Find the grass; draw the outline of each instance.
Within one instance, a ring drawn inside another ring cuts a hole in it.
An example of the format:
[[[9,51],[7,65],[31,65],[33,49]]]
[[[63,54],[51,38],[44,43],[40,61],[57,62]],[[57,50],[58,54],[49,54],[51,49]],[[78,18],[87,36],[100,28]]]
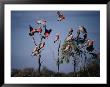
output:
[[[32,68],[27,68],[20,70],[22,69],[12,69],[11,76],[14,77],[99,77],[100,75],[100,68],[98,64],[90,64],[88,67],[82,70],[79,70],[81,71],[74,73],[76,72],[72,72],[65,74],[67,73],[58,73],[50,70],[45,67],[42,68],[44,69],[42,69],[40,74],[37,72],[39,71]]]

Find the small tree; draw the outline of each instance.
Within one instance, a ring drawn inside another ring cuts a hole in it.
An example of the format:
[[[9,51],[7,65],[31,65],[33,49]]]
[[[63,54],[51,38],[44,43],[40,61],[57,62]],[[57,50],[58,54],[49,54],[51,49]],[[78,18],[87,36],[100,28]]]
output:
[[[40,47],[42,43],[42,38],[41,36],[40,41],[38,45],[38,49],[37,47],[38,50],[35,51],[39,51],[35,53],[34,56],[36,56],[38,60],[38,66],[39,64],[38,68],[39,76],[41,74],[40,70],[41,72],[41,64],[42,66],[41,57],[42,49],[40,49]],[[36,46],[37,46],[36,42],[34,38],[34,36],[32,37],[33,39],[35,47]]]
[[[84,38],[83,38],[78,35],[78,36],[73,38],[72,36],[72,32],[74,31],[70,32],[72,29],[68,32],[68,33],[67,37],[66,37],[64,42],[61,47],[61,56],[60,63],[64,63],[62,62],[66,61],[66,63],[70,63],[71,57],[73,59],[74,71],[75,72],[76,72],[76,68],[78,64],[77,60],[78,61],[82,59],[80,58],[84,58],[85,59],[81,62],[84,62],[84,65],[83,68],[85,72],[87,65],[87,60],[89,55],[92,59],[93,58],[95,57],[95,59],[97,55],[95,51],[93,50],[95,49],[91,50],[89,49],[87,45],[88,41],[87,36],[85,39],[85,35],[84,33]],[[86,33],[87,35],[87,32]]]
[[[60,49],[61,41],[59,42],[58,51],[58,57],[57,62],[58,72],[59,74],[60,63],[60,59],[59,61],[60,57]]]
[[[42,62],[44,61],[41,61],[41,54],[43,50],[43,48],[45,44],[45,42],[43,42],[43,39],[49,38],[48,37],[52,30],[50,28],[49,31],[46,27],[46,20],[45,22],[45,26],[44,23],[43,24],[42,23],[43,22],[45,21],[43,20],[44,21],[40,20],[41,21],[40,25],[41,23],[43,26],[42,27],[44,27],[45,31],[43,34],[42,31],[41,25],[38,29],[33,29],[30,25],[30,31],[29,35],[33,37],[32,38],[34,42],[35,48],[33,52],[31,53],[38,58],[38,66],[39,64],[38,69],[39,75],[41,74],[40,70],[41,71]],[[37,46],[34,36],[35,33],[40,33],[39,36],[40,36],[40,40]],[[38,23],[38,25],[39,25],[39,24]]]

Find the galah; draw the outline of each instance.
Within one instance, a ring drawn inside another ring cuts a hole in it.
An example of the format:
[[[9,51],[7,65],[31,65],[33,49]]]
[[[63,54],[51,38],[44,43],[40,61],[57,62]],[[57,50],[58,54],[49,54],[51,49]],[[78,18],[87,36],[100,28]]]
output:
[[[89,40],[88,39],[87,44],[88,47],[93,45],[94,44],[94,40]]]
[[[71,47],[71,45],[69,43],[64,50],[65,51],[69,50]]]
[[[85,27],[83,26],[79,26],[79,31],[83,33],[83,34],[87,33],[87,31]]]
[[[29,34],[31,36],[33,36],[35,32],[35,30],[30,24],[29,26],[30,31]]]
[[[40,49],[43,48],[44,48],[45,44],[45,42],[43,42],[42,44],[41,42]]]
[[[50,34],[52,30],[52,29],[47,30],[46,28],[44,35],[46,36],[44,37],[48,37]]]
[[[59,34],[56,34],[55,38],[54,43],[58,41],[59,39]]]
[[[47,21],[43,19],[42,21],[42,25],[46,25],[46,23]]]
[[[83,35],[83,40],[85,41],[87,37],[87,31],[85,27],[83,26],[79,26],[78,30],[77,31],[77,38],[79,38],[81,32]]]
[[[37,20],[36,22],[39,26],[39,24],[46,25],[46,23],[47,21],[43,19],[41,20]]]
[[[36,32],[41,33],[42,33],[42,28],[40,26],[37,30],[36,28]]]
[[[65,16],[59,11],[57,11],[58,19],[57,21],[61,21],[65,19]]]
[[[71,27],[68,32],[68,36],[72,35],[73,31],[73,29]]]
[[[39,54],[39,49],[37,45],[33,50],[32,53],[34,56],[38,54]]]
[[[93,43],[94,45],[94,40],[88,40],[87,42],[87,46],[86,50],[89,51],[93,51],[94,50]]]
[[[67,41],[69,41],[73,39],[73,35],[71,35],[67,37],[66,40]]]
[[[45,25],[44,28],[45,28],[44,37],[43,35],[44,39],[47,38],[48,38],[48,37],[52,31],[52,29],[47,29]]]
[[[37,29],[32,28],[31,24],[30,26],[29,24],[30,31],[29,35],[32,36],[36,33],[42,33],[42,28],[40,27]]]

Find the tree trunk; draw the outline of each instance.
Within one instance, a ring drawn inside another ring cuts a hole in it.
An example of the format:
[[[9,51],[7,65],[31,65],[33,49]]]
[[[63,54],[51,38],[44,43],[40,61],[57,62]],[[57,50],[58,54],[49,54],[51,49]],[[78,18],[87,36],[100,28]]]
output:
[[[60,42],[58,48],[58,61],[57,61],[58,73],[59,73],[60,64],[59,59],[59,54],[61,41]]]
[[[39,64],[38,68],[39,76],[41,74],[40,70],[41,72],[41,52],[39,53],[38,64]],[[41,39],[39,45],[39,49],[40,47],[41,43],[42,45],[42,41],[43,39],[41,35]]]
[[[40,72],[41,70],[41,62],[40,58],[41,60],[41,55],[39,54],[38,62],[39,64],[38,69],[39,75],[42,73]]]
[[[74,74],[76,71],[76,57],[74,60]]]
[[[57,64],[58,68],[57,66],[58,70],[58,74],[59,72],[59,68],[60,64],[59,63],[59,57],[58,59],[58,66]]]
[[[85,55],[84,67],[84,71],[86,71],[86,61],[87,57]]]

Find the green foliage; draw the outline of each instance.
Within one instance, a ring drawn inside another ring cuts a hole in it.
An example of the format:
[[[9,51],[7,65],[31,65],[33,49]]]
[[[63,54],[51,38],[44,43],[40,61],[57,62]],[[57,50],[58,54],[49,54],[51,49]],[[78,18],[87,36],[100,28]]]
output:
[[[82,42],[79,41],[79,42],[77,42],[76,40],[73,39],[68,41],[65,40],[64,43],[62,44],[62,47],[61,47],[61,57],[60,60],[61,62],[63,63],[63,62],[69,63],[70,60],[70,57],[75,57],[75,54],[76,56],[81,54],[79,54],[80,53],[80,49],[78,48],[78,44],[81,44]],[[71,46],[71,49],[69,49],[65,51],[66,46],[70,45]],[[64,61],[62,62],[62,61]],[[78,44],[77,43],[78,43]],[[84,43],[83,44],[84,44]]]

